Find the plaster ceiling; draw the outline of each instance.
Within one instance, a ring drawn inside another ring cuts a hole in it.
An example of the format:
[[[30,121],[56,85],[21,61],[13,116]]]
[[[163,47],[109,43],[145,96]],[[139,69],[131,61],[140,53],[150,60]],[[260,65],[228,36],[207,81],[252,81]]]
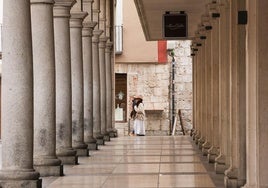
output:
[[[163,39],[162,24],[162,18],[163,14],[168,11],[173,12],[185,11],[188,17],[188,35],[187,39],[191,39],[195,34],[197,30],[198,25],[201,21],[201,17],[205,12],[207,0],[134,0],[139,16],[141,24],[142,25],[146,40],[151,41],[159,40]]]

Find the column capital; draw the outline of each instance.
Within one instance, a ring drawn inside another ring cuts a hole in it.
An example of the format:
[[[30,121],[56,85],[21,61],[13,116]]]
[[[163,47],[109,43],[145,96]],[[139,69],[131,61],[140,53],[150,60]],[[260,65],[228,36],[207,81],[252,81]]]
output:
[[[88,23],[83,23],[82,36],[85,37],[92,37],[93,35],[93,31],[94,27],[98,24],[95,22],[86,22]]]
[[[83,0],[83,3],[93,3],[95,1],[93,0]]]
[[[55,6],[58,6],[71,7],[76,3],[76,0],[55,0]]]
[[[106,43],[108,39],[108,37],[102,36],[99,38],[99,48],[105,48],[106,47]]]
[[[72,14],[71,12],[70,24],[70,28],[81,28],[83,27],[82,23],[84,19],[88,14],[87,12],[73,12]]]
[[[112,51],[113,43],[114,42],[108,41],[107,40],[106,47],[105,53],[106,51],[106,53],[110,53]]]
[[[70,16],[70,10],[72,6],[76,3],[76,0],[55,0],[54,9],[53,7],[54,18],[57,17],[64,17],[69,18]]]
[[[84,22],[83,25],[84,28],[90,28],[94,29],[97,24],[97,22],[90,21],[92,22]]]
[[[93,33],[93,38],[92,42],[94,43],[98,43],[99,42],[99,38],[100,36],[103,32],[103,30],[94,30]]]
[[[56,2],[53,0],[31,0],[31,2],[30,0],[31,4],[53,4]]]

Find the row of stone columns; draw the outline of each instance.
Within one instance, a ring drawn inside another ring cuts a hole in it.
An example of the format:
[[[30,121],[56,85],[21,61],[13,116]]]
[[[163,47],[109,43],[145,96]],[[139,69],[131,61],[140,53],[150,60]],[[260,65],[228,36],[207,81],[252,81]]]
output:
[[[202,150],[203,154],[208,157],[208,161],[215,164],[215,172],[224,174],[224,181],[225,187],[245,187],[249,188],[264,187],[268,187],[268,181],[266,177],[268,173],[267,163],[265,161],[268,151],[267,141],[266,136],[268,132],[266,124],[267,120],[268,90],[267,84],[268,76],[267,77],[268,66],[265,62],[268,55],[266,46],[268,38],[265,34],[268,29],[266,21],[268,14],[265,8],[268,4],[268,1],[262,0],[253,1],[247,0],[237,0],[233,1],[223,0],[213,1],[207,5],[207,12],[202,18],[202,22],[199,27],[192,45],[193,54],[193,76],[194,100],[193,104],[194,114],[193,119],[194,125],[193,138]]]
[[[3,166],[0,172],[0,186],[5,187],[41,187],[39,176],[58,176],[63,174],[63,164],[77,164],[77,156],[88,156],[88,149],[97,149],[97,144],[104,144],[104,140],[110,141],[110,136],[116,136],[116,132],[113,128],[112,117],[112,87],[113,83],[112,66],[112,39],[111,32],[104,32],[111,29],[111,21],[112,15],[110,11],[113,4],[111,0],[87,0],[83,1],[67,0],[35,0],[18,2],[4,1],[3,51],[2,96],[2,138]],[[98,18],[101,12],[101,19]]]

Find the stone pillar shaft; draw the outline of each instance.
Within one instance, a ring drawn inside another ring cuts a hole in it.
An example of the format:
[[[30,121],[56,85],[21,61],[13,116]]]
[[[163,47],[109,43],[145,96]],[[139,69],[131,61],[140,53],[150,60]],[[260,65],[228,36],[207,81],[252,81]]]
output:
[[[100,37],[99,50],[99,58],[100,84],[100,95],[101,113],[101,134],[105,135],[106,133],[106,72],[105,51],[107,39],[106,37],[102,37],[101,39]]]
[[[245,184],[246,163],[245,159],[246,155],[245,147],[246,141],[245,129],[246,119],[246,105],[245,107],[246,99],[246,87],[246,83],[245,50],[245,44],[246,34],[245,25],[238,25],[236,19],[237,21],[237,11],[245,8],[245,1],[231,1],[231,12],[232,16],[231,27],[232,29],[231,34],[232,38],[231,63],[231,113],[231,128],[230,132],[229,137],[231,143],[230,152],[231,155],[229,156],[228,161],[230,165],[229,169],[225,173],[225,186],[240,187]]]
[[[212,106],[211,99],[212,81],[211,77],[212,75],[212,71],[211,62],[212,64],[211,55],[211,46],[212,42],[211,35],[211,31],[206,31],[206,38],[204,47],[205,53],[203,61],[203,65],[205,70],[203,85],[204,83],[204,97],[203,120],[202,126],[204,126],[203,131],[204,141],[205,141],[203,145],[202,144],[202,149],[203,155],[207,155],[208,151],[211,146],[211,140],[212,134],[211,136],[212,116],[212,112],[211,110]]]
[[[66,1],[57,0],[59,1],[55,1],[54,10],[54,24],[55,46],[56,75],[56,152],[57,156],[61,159],[64,164],[76,164],[77,162],[76,152],[72,147],[72,115],[71,76],[71,68],[70,45],[70,31],[69,27],[70,9],[76,1],[71,0]]]
[[[100,137],[101,131],[101,122],[100,115],[101,111],[100,106],[100,78],[99,51],[99,37],[102,32],[101,30],[94,30],[93,33],[92,49],[93,57],[93,68],[92,66],[93,74],[93,133],[96,138]]]
[[[96,24],[95,22],[90,22],[88,23],[84,23],[84,26],[82,32],[83,38],[82,36],[83,44],[83,64],[84,86],[84,126],[85,130],[84,135],[85,143],[88,144],[88,148],[91,149],[97,149],[96,141],[93,136],[93,73],[92,69],[93,65],[92,61],[92,42],[93,30]]]
[[[230,123],[230,113],[229,109],[230,103],[230,96],[229,98],[230,92],[230,59],[229,61],[230,55],[230,38],[229,31],[228,27],[230,18],[230,9],[228,4],[220,6],[220,14],[222,15],[219,20],[220,44],[219,49],[220,47],[219,53],[220,60],[219,67],[220,65],[219,72],[220,77],[219,86],[219,100],[220,98],[219,104],[220,110],[219,108],[220,120],[219,134],[220,140],[220,153],[215,160],[215,169],[216,173],[223,173],[229,167],[226,163],[226,159],[228,142],[227,138],[228,132],[228,127]]]
[[[31,28],[30,1],[22,1],[10,0],[3,3],[3,24],[3,54],[2,77],[2,152],[2,168],[0,172],[0,187],[26,187],[23,185],[27,184],[29,188],[41,187],[41,182],[39,179],[39,173],[33,169],[33,70],[32,51]]]
[[[209,162],[215,162],[215,159],[218,154],[219,144],[219,24],[217,19],[213,19],[211,20],[212,26],[211,36],[212,44],[211,48],[212,50],[211,57],[212,65],[211,63],[212,69],[211,67],[212,71],[211,79],[212,83],[211,95],[211,112],[212,116],[211,129],[211,147],[208,152],[209,152],[208,158]]]
[[[87,146],[84,142],[84,98],[83,91],[84,93],[83,82],[83,58],[82,52],[83,54],[82,47],[82,25],[83,19],[87,16],[86,12],[79,11],[79,12],[75,11],[71,12],[70,27],[70,33],[71,55],[71,67],[72,77],[71,75],[72,81],[72,145],[74,149],[76,149],[78,156],[88,156]]]
[[[106,115],[107,131],[109,131],[109,133],[112,129],[112,93],[112,77],[111,62],[111,52],[112,44],[111,42],[107,42],[106,45],[105,55],[106,67],[106,103]]]
[[[41,176],[62,175],[63,173],[62,165],[60,160],[56,158],[56,146],[55,101],[55,59],[54,48],[53,13],[53,7],[54,1],[50,0],[39,1],[33,0],[31,2],[32,38],[33,42],[34,82],[34,144],[34,161],[35,169],[40,172]]]

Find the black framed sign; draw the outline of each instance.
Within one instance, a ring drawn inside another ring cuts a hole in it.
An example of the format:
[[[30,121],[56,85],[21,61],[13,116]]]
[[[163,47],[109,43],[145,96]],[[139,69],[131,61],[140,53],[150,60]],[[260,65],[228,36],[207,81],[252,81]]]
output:
[[[188,23],[187,14],[183,13],[184,14],[178,13],[167,13],[163,15],[163,34],[165,39],[173,39],[186,38],[188,35]]]

